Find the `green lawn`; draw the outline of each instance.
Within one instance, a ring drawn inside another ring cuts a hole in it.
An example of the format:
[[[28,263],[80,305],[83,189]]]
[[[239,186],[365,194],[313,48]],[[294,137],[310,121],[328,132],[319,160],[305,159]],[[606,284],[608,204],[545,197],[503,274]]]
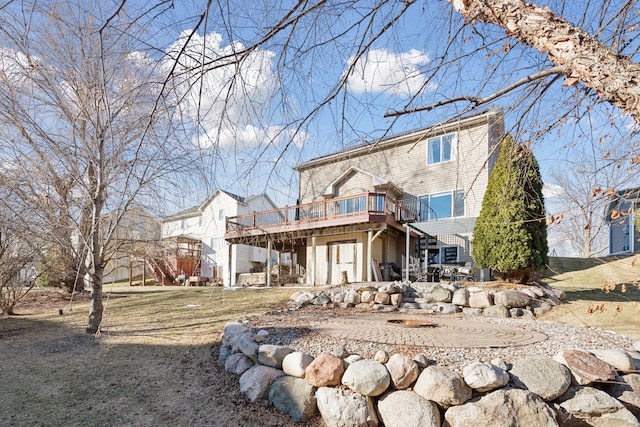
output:
[[[599,327],[640,339],[640,291],[638,287],[640,280],[640,260],[635,256],[629,257],[612,257],[593,259],[565,258],[552,258],[546,276],[542,280],[554,287],[565,291],[568,303],[558,307],[545,315],[542,319],[593,327]]]

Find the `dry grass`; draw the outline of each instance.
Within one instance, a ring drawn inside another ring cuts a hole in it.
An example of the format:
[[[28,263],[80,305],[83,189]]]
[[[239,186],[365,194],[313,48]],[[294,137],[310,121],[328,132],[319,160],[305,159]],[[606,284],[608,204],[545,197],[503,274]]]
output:
[[[0,321],[0,364],[2,375],[0,385],[0,425],[190,426],[273,425],[290,425],[292,420],[261,403],[249,405],[237,389],[237,380],[225,374],[215,363],[220,332],[225,323],[246,315],[257,314],[282,306],[291,293],[292,289],[284,289],[224,291],[220,288],[166,288],[114,287],[107,303],[102,335],[98,338],[84,334],[89,304],[84,301],[67,308],[61,317],[57,310],[66,307],[66,301],[58,300],[48,304],[41,301],[23,309],[21,315]]]
[[[543,320],[562,322],[593,327],[599,327],[640,339],[640,290],[637,285],[640,278],[640,261],[634,257],[594,259],[557,258],[551,260],[550,269],[544,281],[566,292],[568,303],[555,308],[544,316]]]

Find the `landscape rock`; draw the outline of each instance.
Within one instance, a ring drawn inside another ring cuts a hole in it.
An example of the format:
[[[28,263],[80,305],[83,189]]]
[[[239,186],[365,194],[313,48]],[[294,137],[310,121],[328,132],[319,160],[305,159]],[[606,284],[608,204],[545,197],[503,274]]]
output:
[[[472,316],[481,316],[483,312],[483,309],[481,308],[474,308],[468,307],[464,307],[463,306],[462,311],[465,315]]]
[[[360,303],[361,302],[360,295],[356,290],[350,290],[345,294],[344,301],[345,304],[351,304],[355,305]]]
[[[499,305],[492,305],[494,306],[486,307],[483,311],[483,316],[487,317],[498,318],[506,318],[510,317],[509,311],[505,306]]]
[[[403,294],[401,293],[395,293],[390,295],[390,302],[392,306],[398,307],[402,304],[403,300]]]
[[[636,417],[620,402],[603,391],[590,387],[570,387],[568,391],[558,399],[562,419],[573,418],[583,421],[581,425],[575,422],[571,425],[605,426],[628,427],[639,427],[640,423]]]
[[[225,345],[231,346],[233,341],[235,337],[251,333],[251,330],[247,327],[237,322],[229,322],[224,326],[222,336],[222,344]]]
[[[230,372],[236,375],[241,375],[254,365],[254,362],[242,353],[234,353],[226,359],[224,367],[225,371]]]
[[[430,365],[430,361],[429,356],[423,353],[419,353],[414,356],[412,360],[417,364],[420,369],[423,369]]]
[[[378,288],[378,292],[383,292],[389,294],[391,294],[404,293],[406,288],[402,285],[397,283],[388,283]]]
[[[351,354],[353,355],[350,355],[344,359],[345,364],[345,368],[349,366],[351,364],[355,362],[364,359],[359,355],[355,354]]]
[[[570,369],[573,379],[577,385],[586,385],[596,381],[606,381],[613,380],[617,374],[612,366],[601,360],[592,354],[582,350],[576,349],[572,350],[564,350],[554,356],[554,360],[566,366]]]
[[[260,365],[256,365],[249,369],[240,376],[239,383],[240,390],[252,403],[260,399],[266,397],[272,384],[276,378],[283,376],[284,374],[281,370],[271,367]]]
[[[407,356],[396,353],[391,356],[386,364],[386,367],[390,375],[391,381],[394,387],[399,390],[403,390],[411,386],[418,377],[419,373],[419,368],[417,363]]]
[[[510,289],[506,290],[498,291],[494,293],[494,304],[512,308],[516,308],[523,307],[530,305],[533,299],[526,294],[518,290]]]
[[[305,374],[305,370],[309,364],[313,361],[313,356],[297,351],[287,354],[282,361],[282,369],[284,373],[291,376],[300,378],[304,378]]]
[[[369,360],[365,359],[353,363],[346,369],[342,378],[342,383],[354,391],[364,396],[378,396],[385,392],[389,386],[391,380],[389,373],[383,364],[374,360]]]
[[[508,363],[501,358],[499,357],[498,357],[491,360],[491,364],[505,371],[509,371],[510,370],[512,365]]]
[[[476,398],[462,405],[450,407],[444,414],[445,422],[450,427],[477,427],[496,426],[547,427],[558,426],[554,412],[540,397],[526,390],[514,389],[501,389],[492,392],[480,398]]]
[[[465,382],[473,389],[479,392],[487,392],[505,386],[509,381],[509,374],[502,369],[485,362],[480,361],[476,361],[463,368],[463,377]]]
[[[571,373],[567,367],[549,358],[545,357],[534,356],[514,361],[512,365],[509,373],[515,387],[526,389],[539,396],[546,401],[550,401],[555,399],[565,393],[571,384]]]
[[[602,390],[618,400],[631,412],[638,418],[640,419],[640,374],[633,373],[620,376],[617,376],[613,383],[606,383],[601,385]]]
[[[374,302],[377,304],[381,304],[386,305],[390,304],[390,295],[384,292],[379,292],[375,295]]]
[[[289,415],[296,421],[302,422],[306,421],[314,415],[317,411],[317,405],[315,395],[316,388],[312,386],[302,379],[289,376],[284,376],[276,379],[271,386],[268,397],[270,402],[274,405],[275,408]]]
[[[261,329],[254,335],[254,341],[258,343],[260,343],[264,342],[264,341],[269,334],[267,330]]]
[[[460,288],[453,292],[452,298],[451,302],[459,306],[467,307],[469,304],[469,291],[465,288]]]
[[[435,304],[434,304],[432,308],[432,311],[436,313],[447,314],[452,314],[461,311],[460,307],[452,303],[443,302],[439,302]]]
[[[414,391],[419,395],[427,399],[435,402],[442,407],[445,408],[455,405],[460,405],[470,399],[472,395],[472,389],[466,384],[461,376],[455,372],[445,368],[436,366],[427,366],[419,376],[414,386]]]
[[[293,349],[285,346],[274,345],[270,344],[266,344],[260,346],[258,350],[258,360],[261,364],[281,369],[283,360],[285,356],[293,352]]]
[[[378,402],[378,411],[381,420],[385,427],[406,427],[410,426],[431,427],[440,427],[440,414],[438,408],[435,403],[424,398],[411,391],[402,390],[392,392],[384,395]]]
[[[331,352],[331,354],[341,359],[343,359],[349,356],[349,353],[347,349],[342,345],[338,345],[334,346]]]
[[[372,398],[360,395],[354,391],[328,387],[320,387],[316,392],[316,396],[317,406],[323,421],[326,427],[377,427],[379,424]]]
[[[341,291],[337,291],[333,293],[331,297],[331,301],[336,304],[339,304],[344,302],[345,292]]]
[[[535,316],[540,316],[546,313],[551,310],[552,310],[553,306],[547,302],[536,300],[538,301],[534,301],[531,305],[531,309],[532,309]]]
[[[485,308],[489,307],[493,305],[493,295],[488,291],[484,290],[479,292],[470,293],[469,300],[469,306],[472,308]]]
[[[258,362],[258,352],[260,345],[256,343],[251,334],[246,334],[241,336],[237,342],[238,350],[244,354],[257,364]]]
[[[344,364],[342,359],[329,354],[323,353],[318,356],[309,364],[305,370],[305,375],[304,379],[310,384],[316,387],[321,387],[332,386],[340,384],[342,376],[344,372]]]
[[[217,365],[221,367],[225,365],[227,359],[232,353],[231,347],[223,345],[221,345],[219,349]]]
[[[375,293],[374,293],[370,291],[363,291],[361,294],[361,303],[370,303],[374,301],[375,299]]]
[[[447,289],[440,285],[436,285],[432,288],[431,293],[432,299],[436,302],[443,302],[450,303],[452,299],[452,290]]]
[[[594,349],[589,351],[599,359],[612,366],[617,370],[621,372],[630,372],[635,370],[635,364],[633,358],[626,352],[620,349]]]
[[[388,353],[384,350],[378,350],[374,356],[374,359],[375,361],[383,364],[387,362],[389,358],[389,357]]]
[[[636,351],[640,352],[640,340],[633,342],[633,349]]]
[[[325,305],[331,302],[331,300],[326,294],[322,293],[317,296],[311,300],[311,305],[321,306]]]

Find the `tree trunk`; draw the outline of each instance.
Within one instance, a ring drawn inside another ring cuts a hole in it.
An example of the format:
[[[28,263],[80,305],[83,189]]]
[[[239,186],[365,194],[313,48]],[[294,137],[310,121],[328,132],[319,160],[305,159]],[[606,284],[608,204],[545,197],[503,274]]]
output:
[[[457,11],[470,21],[491,23],[503,27],[508,35],[548,56],[549,60],[558,65],[566,67],[567,80],[564,84],[571,85],[580,81],[597,92],[597,94],[622,110],[632,115],[636,122],[640,124],[640,88],[638,77],[640,73],[640,65],[633,62],[626,57],[610,49],[586,31],[567,22],[548,9],[539,7],[521,0],[449,0]]]
[[[92,294],[90,311],[88,325],[86,329],[86,333],[91,334],[95,334],[99,332],[103,314],[102,275],[103,272],[101,268],[97,268],[94,274],[87,274],[90,277]]]

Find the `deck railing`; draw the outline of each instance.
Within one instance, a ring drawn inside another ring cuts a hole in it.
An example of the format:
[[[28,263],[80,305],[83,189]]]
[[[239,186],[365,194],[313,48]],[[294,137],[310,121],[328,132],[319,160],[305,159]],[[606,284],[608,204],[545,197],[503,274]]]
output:
[[[355,216],[377,216],[390,215],[397,223],[415,221],[417,217],[415,210],[403,207],[403,205],[384,193],[365,193],[357,195],[327,199],[320,201],[247,214],[227,218],[226,231],[237,231],[245,229],[261,228],[271,226],[336,219]]]

